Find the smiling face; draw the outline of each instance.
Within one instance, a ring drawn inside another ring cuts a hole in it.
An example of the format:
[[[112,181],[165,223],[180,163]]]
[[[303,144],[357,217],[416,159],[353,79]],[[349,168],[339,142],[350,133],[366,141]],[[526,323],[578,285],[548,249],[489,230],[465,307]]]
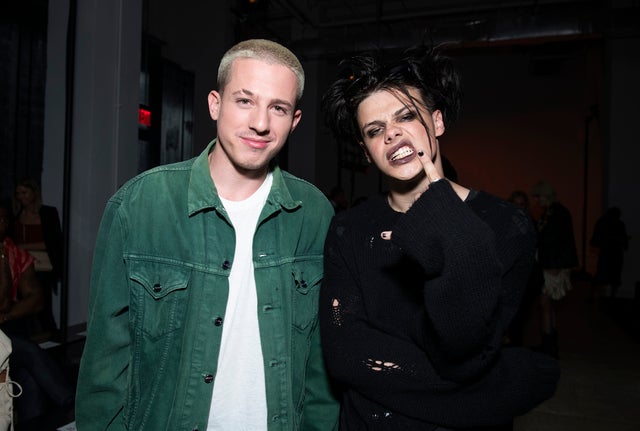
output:
[[[296,96],[298,88],[297,76],[286,66],[248,58],[238,58],[233,62],[229,80],[221,92],[213,91],[209,94],[209,108],[212,119],[217,121],[218,143],[214,148],[212,156],[215,163],[232,167],[243,175],[255,176],[265,174],[270,160],[276,156],[301,118],[301,111],[296,109]]]
[[[36,195],[34,191],[30,188],[22,185],[18,185],[15,190],[15,196],[18,201],[22,207],[27,207],[35,202]]]
[[[420,99],[419,92],[416,88],[408,88],[409,93],[416,103],[412,103],[407,97],[398,91],[379,90],[373,93],[363,100],[358,107],[357,114],[357,121],[363,139],[360,143],[368,160],[373,163],[389,178],[400,181],[410,181],[424,176],[424,168],[418,157],[418,152],[423,150],[425,157],[434,158],[436,149],[435,138],[441,136],[445,130],[441,112],[437,110],[432,113],[428,112],[425,107],[418,103]],[[420,116],[425,120],[427,130],[420,119]]]

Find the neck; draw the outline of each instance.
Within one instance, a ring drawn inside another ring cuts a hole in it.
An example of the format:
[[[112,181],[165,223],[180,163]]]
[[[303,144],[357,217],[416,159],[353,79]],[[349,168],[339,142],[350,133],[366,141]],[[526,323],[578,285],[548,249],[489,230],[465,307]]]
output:
[[[393,210],[404,213],[408,211],[413,204],[428,188],[428,180],[424,179],[417,183],[417,184],[403,183],[391,187],[388,196],[388,200],[389,204]],[[458,184],[443,178],[441,181],[449,181],[454,191],[463,202],[468,196],[470,191],[469,189]]]
[[[405,213],[428,187],[428,180],[425,175],[420,178],[412,181],[396,181],[392,179],[390,180],[389,185],[388,202],[392,209],[398,212]]]
[[[268,166],[260,170],[244,170],[233,165],[224,163],[215,163],[213,153],[210,153],[209,160],[210,174],[219,195],[223,198],[232,201],[240,201],[246,199],[252,195],[258,190],[265,180],[268,173]]]
[[[26,205],[25,206],[23,210],[25,212],[26,212],[34,214],[38,212],[36,208],[36,207],[35,203],[31,203]]]

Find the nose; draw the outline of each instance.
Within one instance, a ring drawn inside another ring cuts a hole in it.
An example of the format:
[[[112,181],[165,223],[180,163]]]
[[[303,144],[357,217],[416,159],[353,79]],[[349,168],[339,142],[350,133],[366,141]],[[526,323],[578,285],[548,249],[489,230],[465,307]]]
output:
[[[250,118],[250,122],[249,127],[257,133],[257,134],[262,135],[269,133],[269,126],[270,122],[269,113],[267,108],[256,107],[252,112]]]
[[[392,126],[388,126],[385,132],[385,140],[387,144],[391,143],[398,136],[402,135],[402,132],[400,128],[396,126],[390,125]]]

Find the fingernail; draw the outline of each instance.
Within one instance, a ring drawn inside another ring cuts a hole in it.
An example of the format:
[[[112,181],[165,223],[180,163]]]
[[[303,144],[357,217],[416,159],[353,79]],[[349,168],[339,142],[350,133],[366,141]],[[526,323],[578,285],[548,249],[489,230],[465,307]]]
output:
[[[424,152],[423,151],[419,151],[418,154],[418,156],[422,157],[424,154]]]

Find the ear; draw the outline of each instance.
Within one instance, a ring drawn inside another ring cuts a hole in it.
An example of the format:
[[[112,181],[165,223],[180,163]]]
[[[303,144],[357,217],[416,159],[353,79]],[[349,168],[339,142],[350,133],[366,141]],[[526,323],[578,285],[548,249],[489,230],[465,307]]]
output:
[[[301,119],[302,113],[302,111],[298,109],[294,112],[292,120],[292,126],[290,132],[290,134],[294,130]]]
[[[360,140],[359,144],[361,148],[362,148],[366,159],[368,163],[372,163],[372,161],[368,151],[365,144],[361,141]]]
[[[208,101],[209,111],[211,118],[215,121],[217,121],[219,117],[219,112],[221,101],[222,96],[216,91],[211,91],[208,96]]]
[[[442,112],[440,110],[436,110],[431,114],[432,116],[432,120],[434,124],[435,134],[436,138],[444,134],[445,130],[445,126],[443,120]]]

